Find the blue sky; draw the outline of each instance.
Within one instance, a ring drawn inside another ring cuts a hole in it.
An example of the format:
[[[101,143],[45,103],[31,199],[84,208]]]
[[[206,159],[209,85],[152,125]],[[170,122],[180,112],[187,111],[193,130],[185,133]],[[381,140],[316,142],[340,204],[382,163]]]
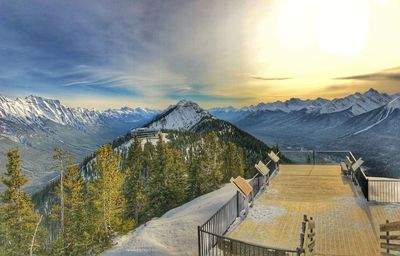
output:
[[[185,7],[186,1],[147,1],[1,1],[0,6],[0,66],[0,93],[12,96],[21,96],[29,94],[36,94],[52,97],[63,98],[71,102],[75,100],[83,104],[88,100],[98,99],[104,102],[104,108],[109,104],[122,104],[121,101],[128,100],[127,105],[136,102],[152,105],[157,105],[182,98],[187,98],[209,102],[215,101],[234,102],[240,99],[209,94],[203,91],[206,81],[200,78],[208,65],[194,54],[186,54],[185,51],[192,52],[195,42],[189,42],[189,46],[179,46],[192,37],[192,30],[203,30],[194,23],[181,26],[181,19],[174,16],[180,13],[186,21],[191,13],[195,11],[195,6]]]
[[[306,71],[298,75],[289,64],[280,61],[298,53],[285,49],[286,43],[271,48],[276,42],[267,37],[275,34],[273,19],[282,8],[281,1],[177,1],[173,0],[117,1],[43,1],[0,1],[0,94],[13,97],[34,94],[61,99],[71,105],[100,108],[117,107],[126,105],[133,106],[163,107],[183,98],[194,100],[206,106],[239,105],[295,97],[331,96],[329,89],[340,83],[344,89],[337,95],[367,88],[371,85],[359,82],[359,76],[396,67],[394,59],[377,59],[376,64],[352,72],[328,73],[323,80],[324,87],[306,86],[308,80],[295,80],[303,74],[313,77],[313,73]],[[392,91],[393,86],[398,89],[397,80],[392,79],[385,86],[376,88],[385,91]],[[347,58],[339,60],[348,65],[358,65]],[[293,87],[295,83],[302,85],[294,92]],[[390,10],[400,11],[392,6],[386,6]],[[337,82],[338,77],[347,78]],[[260,33],[267,35],[260,39]],[[398,51],[390,54],[397,56]],[[393,29],[399,29],[397,24]]]

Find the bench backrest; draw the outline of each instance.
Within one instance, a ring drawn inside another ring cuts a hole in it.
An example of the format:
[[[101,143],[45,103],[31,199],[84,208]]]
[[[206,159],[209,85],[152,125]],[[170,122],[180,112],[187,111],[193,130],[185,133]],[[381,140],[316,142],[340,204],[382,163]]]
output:
[[[240,176],[236,177],[238,178],[231,178],[231,183],[233,183],[236,187],[237,189],[245,198],[248,197],[253,190],[252,186],[246,180]]]
[[[268,154],[269,158],[276,163],[279,162],[280,158],[272,151],[269,153]]]
[[[352,166],[352,170],[355,171],[359,168],[361,167],[361,165],[365,162],[361,159],[363,158],[359,158]]]
[[[353,163],[349,157],[347,155],[346,158],[344,162],[345,162],[346,166],[350,169]]]
[[[255,164],[255,168],[258,170],[261,175],[266,176],[270,171],[270,169],[261,161],[259,161],[258,164]]]

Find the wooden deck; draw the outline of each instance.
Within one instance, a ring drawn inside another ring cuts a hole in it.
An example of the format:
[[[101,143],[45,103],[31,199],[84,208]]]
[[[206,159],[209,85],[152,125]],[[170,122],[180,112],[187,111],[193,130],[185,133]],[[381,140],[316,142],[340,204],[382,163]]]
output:
[[[237,226],[228,236],[232,238],[271,247],[294,249],[299,246],[301,223],[304,213],[314,218],[316,225],[316,245],[315,249],[316,255],[379,255],[379,224],[385,223],[386,219],[390,221],[400,221],[400,204],[379,204],[366,201],[363,195],[351,183],[350,179],[340,176],[340,165],[281,165],[279,174],[273,178],[270,187],[255,202],[254,207],[250,209],[248,217]]]

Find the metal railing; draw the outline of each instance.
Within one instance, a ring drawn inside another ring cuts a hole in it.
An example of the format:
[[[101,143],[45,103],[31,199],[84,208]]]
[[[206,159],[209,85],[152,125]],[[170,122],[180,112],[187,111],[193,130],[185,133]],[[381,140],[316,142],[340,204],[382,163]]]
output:
[[[274,248],[257,245],[229,238],[225,236],[231,226],[246,208],[246,202],[241,194],[238,192],[226,203],[202,225],[198,227],[198,252],[199,256],[214,255],[247,255],[251,256],[266,255],[297,255],[296,250]],[[250,205],[255,199],[255,198],[262,188],[264,183],[268,183],[270,181],[265,179],[257,173],[249,182],[253,188],[253,192],[249,198]],[[277,165],[271,161],[266,164],[270,170],[269,174],[267,175],[268,179],[272,178],[277,170]]]
[[[233,256],[247,255],[250,256],[293,256],[298,255],[297,250],[292,250],[282,249],[270,247],[266,247],[242,241],[237,240],[205,231],[199,230],[199,244],[203,244],[205,240],[213,246],[204,251],[204,248],[200,248],[199,255],[210,255]]]

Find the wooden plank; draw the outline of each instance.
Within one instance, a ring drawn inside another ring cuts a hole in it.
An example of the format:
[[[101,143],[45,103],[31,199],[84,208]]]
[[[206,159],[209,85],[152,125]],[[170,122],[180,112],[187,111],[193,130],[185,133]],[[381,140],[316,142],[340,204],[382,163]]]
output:
[[[316,234],[317,233],[313,232],[308,234],[308,238],[313,238]]]
[[[309,228],[312,230],[316,229],[315,228],[315,222],[311,219],[307,222],[309,222]]]
[[[393,231],[400,231],[400,220],[399,222],[395,222],[383,224],[380,225],[380,232]]]
[[[381,248],[391,250],[400,252],[400,245],[398,244],[385,243],[381,243]]]
[[[381,256],[397,256],[397,255],[389,253],[383,252],[382,251]]]
[[[313,240],[309,242],[308,247],[310,249],[314,248],[315,244],[315,241],[317,240]]]
[[[381,234],[380,239],[384,239],[387,240],[385,239],[394,240],[400,240],[400,235],[382,235]]]

